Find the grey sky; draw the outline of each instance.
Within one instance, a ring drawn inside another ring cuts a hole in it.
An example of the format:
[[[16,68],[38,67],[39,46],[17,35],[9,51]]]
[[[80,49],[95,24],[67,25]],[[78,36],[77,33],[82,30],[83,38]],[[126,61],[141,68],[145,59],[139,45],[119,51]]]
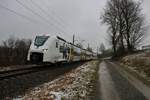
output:
[[[4,9],[0,8],[0,41],[3,40],[7,39],[10,35],[15,35],[16,37],[25,38],[31,38],[37,34],[45,34],[58,35],[63,36],[65,39],[70,40],[72,39],[72,35],[75,34],[77,40],[86,40],[85,45],[88,43],[93,47],[99,46],[98,45],[103,42],[107,45],[109,44],[106,42],[107,36],[107,28],[106,26],[101,24],[99,19],[101,12],[102,12],[107,0],[31,0],[34,1],[28,0],[17,0],[19,1],[28,6],[28,8],[32,9],[36,14],[40,14],[41,17],[39,17],[20,5],[20,4],[16,2],[16,0],[0,0],[0,5],[2,5],[10,9],[29,17],[30,18],[34,20],[35,20],[35,22],[31,22]],[[146,15],[148,22],[150,18],[150,0],[144,0],[143,7],[143,11]],[[41,7],[44,11],[48,13],[47,15],[34,5],[34,3],[35,3]],[[150,37],[149,37],[145,40],[144,44],[150,44]]]

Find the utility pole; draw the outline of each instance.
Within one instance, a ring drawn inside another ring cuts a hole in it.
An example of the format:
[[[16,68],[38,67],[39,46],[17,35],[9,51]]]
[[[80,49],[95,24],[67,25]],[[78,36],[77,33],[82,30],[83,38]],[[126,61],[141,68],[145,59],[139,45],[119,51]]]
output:
[[[98,54],[99,49],[98,51],[98,49],[99,47],[97,45],[97,56]]]
[[[72,41],[74,45],[75,39],[75,35],[73,33],[73,41]]]
[[[88,50],[90,47],[88,42],[88,44]]]

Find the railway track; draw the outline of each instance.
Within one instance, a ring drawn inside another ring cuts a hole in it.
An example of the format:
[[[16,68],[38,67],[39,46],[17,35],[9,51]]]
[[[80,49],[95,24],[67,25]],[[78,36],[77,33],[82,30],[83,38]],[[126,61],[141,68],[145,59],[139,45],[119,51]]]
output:
[[[38,65],[30,65],[32,66],[28,65],[28,67],[15,69],[4,71],[0,71],[0,81],[5,79],[9,79],[9,78],[23,75],[32,73],[45,70],[52,68],[52,66],[56,67],[60,67],[65,66],[70,64],[71,65],[75,63],[80,63],[79,60],[78,62],[74,62],[67,64],[69,63],[64,63],[59,66],[58,65],[60,64],[52,64],[54,65],[50,64]]]
[[[21,68],[10,70],[4,71],[0,71],[0,80],[8,79],[9,78],[18,76],[31,73],[34,72],[41,71],[42,70],[46,70],[46,68],[49,68],[47,67],[51,65],[32,65],[29,67],[25,68]]]
[[[77,68],[77,67],[82,65],[86,61],[80,62],[64,63],[57,66],[58,65],[42,65],[34,66],[29,68],[19,69],[11,70],[3,72],[0,72],[0,100],[5,100],[6,97],[14,98],[18,98],[17,97],[25,94],[28,89],[38,86],[41,84],[48,82],[53,80],[59,76],[64,74],[72,70],[73,69]]]

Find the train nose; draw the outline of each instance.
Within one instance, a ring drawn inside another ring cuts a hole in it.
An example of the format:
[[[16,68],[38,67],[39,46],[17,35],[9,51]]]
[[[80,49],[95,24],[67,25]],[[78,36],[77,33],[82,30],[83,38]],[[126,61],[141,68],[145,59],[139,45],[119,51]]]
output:
[[[32,52],[30,56],[30,59],[32,63],[38,63],[43,62],[43,53]]]

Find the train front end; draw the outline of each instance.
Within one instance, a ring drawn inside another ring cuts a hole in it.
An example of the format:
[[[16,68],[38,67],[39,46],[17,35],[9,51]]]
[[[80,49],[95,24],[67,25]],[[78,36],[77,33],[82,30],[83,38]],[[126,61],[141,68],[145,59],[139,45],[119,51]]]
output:
[[[47,59],[46,55],[48,55],[47,52],[48,54],[47,50],[48,52],[48,48],[50,36],[48,35],[38,35],[40,36],[36,36],[34,40],[33,40],[29,50],[27,60],[32,63],[41,63],[45,61],[46,59],[47,61],[46,57]]]

